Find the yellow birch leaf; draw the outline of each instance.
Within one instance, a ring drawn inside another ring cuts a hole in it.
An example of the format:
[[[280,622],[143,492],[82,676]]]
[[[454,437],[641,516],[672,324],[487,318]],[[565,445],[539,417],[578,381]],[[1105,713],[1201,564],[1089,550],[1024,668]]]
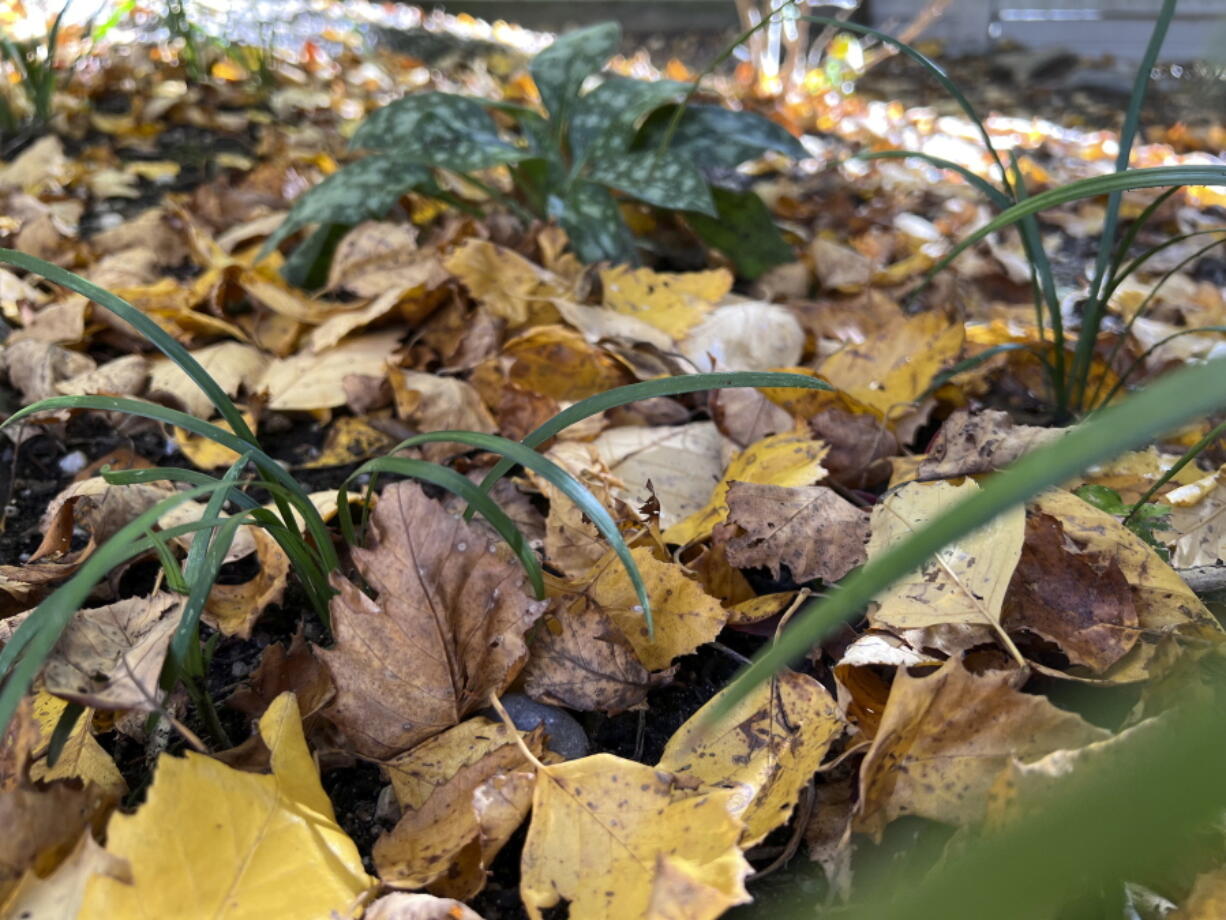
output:
[[[174,427],[173,432],[175,441],[180,450],[199,470],[211,470],[232,465],[240,456],[234,451],[211,438],[191,433],[185,429]],[[249,428],[254,432],[258,429],[253,412],[246,410],[241,413]],[[212,420],[213,424],[233,434],[231,426],[225,419]]]
[[[34,698],[33,712],[38,728],[39,739],[31,751],[30,778],[41,783],[64,779],[78,779],[95,784],[111,801],[117,801],[127,793],[127,784],[110,756],[95,739],[90,729],[93,715],[93,709],[86,709],[77,720],[54,765],[50,768],[46,762],[46,754],[54,730],[66,706],[66,701],[40,690]]]
[[[679,565],[658,561],[647,546],[630,551],[643,579],[651,605],[654,621],[654,636],[649,639],[642,609],[625,569],[610,551],[598,566],[604,566],[587,590],[587,596],[610,616],[626,637],[641,662],[651,671],[668,667],[674,658],[689,653],[715,638],[728,620],[728,613],[718,600],[707,594],[699,583],[690,579]]]
[[[775,680],[761,684],[717,724],[708,724],[707,713],[721,703],[723,692],[709,701],[672,735],[656,767],[682,778],[696,777],[707,788],[738,787],[752,796],[740,816],[746,825],[741,848],[751,847],[788,820],[801,791],[814,774],[830,746],[844,731],[844,723],[830,693],[812,677],[785,670]]]
[[[633,269],[626,266],[616,266],[601,271],[604,304],[611,310],[637,318],[679,340],[710,311],[718,301],[730,292],[734,276],[726,269],[680,273],[656,272],[648,268]]]
[[[949,544],[917,570],[894,584],[877,598],[879,606],[869,617],[870,625],[889,630],[919,629],[955,625],[986,628],[1001,635],[1000,621],[1006,590],[1020,558],[1025,537],[1025,510],[1018,506],[994,518],[989,524]],[[885,498],[873,509],[867,555],[870,561],[980,490],[975,481],[968,479],[957,487],[947,482],[909,483]]]
[[[811,485],[825,476],[821,461],[829,449],[825,443],[797,433],[788,432],[767,437],[749,446],[731,461],[705,507],[667,529],[663,536],[668,543],[685,544],[703,539],[711,533],[715,526],[727,520],[729,510],[726,500],[729,483],[736,481],[783,486]]]
[[[955,359],[961,350],[966,335],[962,322],[952,321],[941,312],[932,311],[914,316],[888,326],[861,343],[848,345],[826,359],[819,368],[821,376],[857,400],[890,418],[905,414],[905,409],[926,390],[938,372]]]
[[[276,698],[259,722],[259,732],[271,753],[271,776],[238,771],[208,757],[190,751],[184,758],[162,755],[144,804],[132,815],[114,815],[107,829],[107,852],[128,861],[133,876],[130,884],[97,875],[88,882],[79,920],[123,918],[157,920],[181,915],[188,906],[194,915],[224,918],[347,916],[378,882],[365,873],[357,848],[337,824],[302,732],[297,704],[291,692]]]
[[[594,920],[636,920],[647,917],[660,874],[660,857],[680,860],[689,877],[724,894],[732,905],[750,900],[742,884],[749,868],[737,845],[743,826],[730,812],[737,791],[728,789],[695,791],[679,788],[670,774],[608,754],[599,754],[539,769],[533,802],[533,816],[523,851],[520,893],[529,917],[540,920],[544,910],[566,898],[571,916]],[[662,916],[657,902],[655,916]]]
[[[268,408],[278,411],[302,410],[309,411],[346,405],[347,397],[343,383],[345,375],[358,374],[380,377],[385,373],[387,362],[399,346],[400,330],[391,330],[353,338],[318,354],[302,353],[270,363],[255,389],[267,390]]]
[[[493,314],[508,321],[511,328],[556,322],[560,316],[550,297],[564,297],[573,292],[564,280],[513,251],[484,240],[468,239],[443,261],[443,267],[458,278],[474,298]]]
[[[1189,895],[1180,910],[1171,916],[1170,920],[1214,920],[1226,915],[1226,868],[1219,868],[1198,876]]]
[[[49,876],[41,877],[34,870],[27,870],[18,885],[0,906],[0,916],[30,920],[60,920],[78,916],[86,885],[91,877],[98,875],[111,877],[122,882],[130,880],[130,874],[125,860],[110,854],[95,842],[90,832],[82,833],[73,851]]]

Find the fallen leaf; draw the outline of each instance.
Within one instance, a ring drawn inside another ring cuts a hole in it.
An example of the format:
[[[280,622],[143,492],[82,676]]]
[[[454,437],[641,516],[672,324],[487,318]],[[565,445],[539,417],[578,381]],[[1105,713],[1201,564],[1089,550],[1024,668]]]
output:
[[[833,742],[844,733],[844,723],[830,694],[812,677],[785,670],[771,680],[761,684],[714,725],[707,722],[709,711],[721,704],[724,691],[707,702],[670,738],[656,767],[684,780],[693,777],[709,788],[736,788],[747,801],[739,816],[745,825],[741,848],[752,847],[789,819],[804,786],[810,781]]]
[[[345,405],[347,401],[342,379],[349,374],[383,375],[386,364],[398,348],[401,330],[391,330],[351,339],[318,354],[303,353],[269,363],[254,389],[265,391],[268,399],[267,408],[278,411],[299,410],[311,411]]]
[[[734,481],[785,487],[810,485],[824,477],[822,460],[827,451],[826,444],[790,432],[765,438],[743,450],[731,460],[703,508],[664,530],[664,538],[668,543],[687,544],[707,537],[716,525],[728,519],[727,493],[730,485]]]
[[[550,300],[555,297],[566,297],[571,293],[570,286],[562,279],[512,251],[485,240],[468,239],[443,261],[443,266],[463,283],[473,297],[494,315],[506,320],[512,328],[556,322],[559,313]]]
[[[342,416],[334,419],[328,428],[324,443],[316,457],[301,466],[305,469],[318,469],[351,464],[385,454],[398,442],[394,438],[372,425],[369,419],[358,416]]]
[[[519,749],[511,732],[502,722],[496,722],[482,716],[474,716],[383,763],[382,767],[390,780],[398,803],[405,809],[420,809],[439,787],[444,785],[462,770],[489,756],[493,752],[508,746]],[[538,757],[544,752],[542,731],[525,733],[525,745]]]
[[[279,642],[270,643],[261,654],[259,663],[240,688],[226,700],[227,706],[254,717],[262,716],[276,698],[286,691],[293,692],[298,703],[304,724],[309,730],[313,715],[319,712],[333,696],[334,689],[329,672],[315,654],[313,645],[305,640],[301,626],[291,639],[288,649]]]
[[[874,268],[872,261],[857,251],[822,237],[816,237],[810,245],[809,252],[814,264],[818,280],[825,289],[854,293],[862,289],[872,279]]]
[[[1062,439],[1071,429],[1045,428],[1015,424],[1006,411],[986,410],[973,415],[965,410],[958,410],[947,419],[930,445],[926,456],[917,471],[920,480],[945,479],[991,472],[1008,466],[1030,451]]]
[[[612,715],[640,705],[645,701],[648,691],[670,679],[671,672],[653,675],[644,666],[608,614],[597,606],[580,603],[565,604],[544,619],[531,638],[529,660],[524,672],[524,687],[527,694],[537,701],[584,711],[600,711]]]
[[[335,646],[319,651],[337,686],[337,697],[326,712],[364,755],[386,759],[457,723],[485,703],[490,692],[501,692],[517,674],[528,656],[522,635],[541,613],[544,605],[528,600],[521,567],[497,551],[480,530],[445,512],[441,505],[427,498],[418,485],[405,481],[385,489],[372,516],[369,547],[353,549],[354,562],[363,579],[378,595],[373,600],[346,578],[334,573],[331,581],[340,594],[331,600]]]
[[[1071,545],[1059,520],[1041,512],[1027,514],[1024,548],[1005,597],[1002,622],[1008,631],[1027,630],[1057,645],[1072,663],[1087,667],[1096,674],[1103,672],[1127,653],[1139,641],[1138,620],[1129,584],[1115,559],[1094,553],[1076,551]]]
[[[390,369],[389,373],[398,417],[410,423],[420,432],[462,430],[491,434],[498,431],[498,425],[475,388],[463,380],[403,369]],[[422,444],[423,457],[436,462],[468,449],[463,445],[453,443]]]
[[[819,367],[820,374],[832,384],[892,420],[900,418],[909,406],[923,394],[939,371],[954,361],[961,350],[965,336],[963,323],[951,320],[938,310],[915,315],[885,328],[861,343],[848,345],[826,359]]]
[[[678,345],[678,349],[700,373],[717,370],[760,371],[798,364],[803,350],[804,332],[798,320],[790,311],[780,306],[759,301],[737,300],[717,307],[689,332]]]
[[[1026,763],[1056,750],[1078,747],[1105,739],[1110,734],[1070,712],[1060,710],[1043,697],[1021,693],[1015,686],[1015,671],[992,671],[976,677],[954,657],[929,676],[914,677],[904,669],[897,671],[882,722],[862,765],[856,828],[879,841],[886,825],[899,816],[912,815],[959,826],[982,821],[993,782],[1014,757]]]
[[[1166,501],[1171,505],[1170,528],[1177,536],[1171,558],[1171,565],[1181,568],[1221,564],[1226,558],[1226,487],[1223,483],[1223,469],[1192,484],[1182,486],[1166,494]]]
[[[703,882],[704,868],[682,858],[662,854],[657,857],[656,874],[652,884],[651,895],[646,914],[646,920],[714,920],[743,900],[740,892],[723,890],[720,885]],[[735,858],[730,856],[724,859],[731,863]]]
[[[214,583],[208,593],[203,614],[205,621],[218,630],[222,635],[249,638],[254,625],[267,607],[280,602],[284,594],[291,565],[289,557],[276,540],[264,528],[250,527],[250,535],[255,545],[255,554],[259,569],[254,576],[243,582]]]
[[[259,733],[271,753],[271,776],[235,770],[213,759],[189,751],[184,758],[162,755],[143,804],[134,814],[115,814],[107,828],[107,853],[128,861],[132,882],[96,875],[87,882],[80,918],[162,918],[182,913],[184,892],[193,892],[192,910],[219,917],[251,912],[266,915],[319,916],[348,913],[377,883],[365,873],[356,845],[340,830],[302,733],[298,709],[292,694],[282,694],[259,721]],[[166,845],[167,834],[192,842],[191,848]]]
[[[222,342],[193,351],[192,356],[227,395],[233,398],[244,388],[251,391],[262,375],[268,363],[268,356],[253,346],[237,342]],[[150,398],[171,399],[177,406],[199,418],[209,418],[217,411],[207,396],[177,364],[164,358],[155,362],[151,369],[148,390]]]
[[[657,272],[647,268],[634,269],[627,266],[615,266],[600,271],[604,304],[615,312],[634,317],[660,330],[674,340],[679,340],[729,293],[734,279],[727,269],[681,273]]]
[[[585,591],[586,596],[617,625],[645,667],[653,671],[667,668],[675,658],[693,651],[703,644],[715,638],[727,621],[728,615],[718,600],[706,594],[699,583],[689,578],[680,565],[658,561],[648,547],[631,549],[632,557],[641,574],[652,609],[655,634],[649,638],[645,617],[627,572],[611,550],[596,568],[597,575]]]
[[[990,637],[992,632],[1003,636],[1000,620],[1006,591],[1021,554],[1025,536],[1025,512],[1020,506],[995,517],[989,524],[947,545],[920,568],[877,595],[877,608],[869,614],[870,626],[893,631],[951,626]],[[891,493],[873,508],[867,554],[869,562],[980,490],[973,479],[956,486],[946,482],[908,484]]]
[[[126,861],[107,852],[95,841],[90,833],[84,831],[78,839],[75,849],[45,878],[32,870],[27,871],[6,901],[0,902],[0,915],[26,920],[61,920],[79,915],[87,883],[95,875],[112,878],[121,882],[130,883],[131,877]]]
[[[151,712],[160,708],[161,693],[158,683],[169,642],[178,621],[183,598],[176,594],[161,592],[147,597],[128,598],[108,605],[78,611],[69,622],[44,665],[43,678],[47,691],[63,699],[94,708]]]
[[[615,489],[615,494],[634,507],[640,506],[653,495],[659,499],[661,527],[668,528],[702,509],[719,480],[725,464],[725,440],[712,422],[696,422],[674,427],[621,426],[604,432],[591,443],[610,473],[626,484],[624,489]]]
[[[856,507],[825,486],[787,487],[733,481],[727,491],[728,521],[739,526],[746,532],[728,542],[729,563],[739,568],[766,567],[777,580],[781,575],[781,566],[786,565],[794,581],[802,583],[819,578],[828,583],[836,582],[852,569],[864,563],[866,542],[869,534],[868,513]]]
[[[497,852],[526,816],[531,805],[535,776],[521,748],[512,741],[487,752],[484,756],[459,768],[454,775],[435,787],[421,807],[407,809],[394,828],[375,841],[372,856],[381,879],[390,886],[411,889],[429,887],[432,893],[462,899],[470,898],[484,888],[487,869]]]
[[[381,897],[368,907],[363,914],[363,920],[483,920],[480,916],[464,904],[451,898],[440,898],[428,894],[396,892]]]
[[[1226,868],[1219,868],[1202,874],[1197,877],[1192,889],[1180,909],[1170,916],[1170,920],[1214,920],[1226,914]]]
[[[626,367],[604,350],[590,345],[581,333],[560,325],[546,325],[527,330],[504,344],[499,363],[506,365],[506,376],[514,384],[527,390],[564,401],[577,401],[633,381]]]
[[[50,695],[44,689],[33,698],[33,713],[38,729],[38,739],[29,752],[31,760],[29,774],[31,780],[45,783],[60,780],[78,780],[95,789],[107,803],[117,803],[128,791],[127,784],[111,757],[92,735],[92,710],[85,710],[77,720],[61,748],[59,756],[54,765],[48,765],[47,756],[52,737],[67,706],[66,701]]]
[[[646,917],[660,871],[658,857],[663,856],[685,860],[692,878],[723,893],[733,905],[750,900],[742,884],[750,868],[736,845],[743,826],[729,811],[736,793],[732,790],[689,791],[678,787],[669,774],[606,753],[540,768],[533,800],[533,815],[523,853],[520,893],[529,917],[540,920],[546,910],[565,898],[572,916],[616,920]]]
[[[1111,684],[1143,680],[1150,676],[1149,668],[1161,660],[1158,654],[1161,643],[1152,640],[1168,637],[1180,644],[1186,638],[1199,645],[1206,643],[1219,644],[1226,638],[1221,626],[1183,579],[1141,538],[1124,527],[1114,516],[1095,508],[1069,492],[1053,489],[1043,493],[1031,502],[1029,508],[1058,518],[1068,539],[1084,553],[1092,553],[1116,562],[1130,585],[1141,638],[1124,657],[1097,679]]]

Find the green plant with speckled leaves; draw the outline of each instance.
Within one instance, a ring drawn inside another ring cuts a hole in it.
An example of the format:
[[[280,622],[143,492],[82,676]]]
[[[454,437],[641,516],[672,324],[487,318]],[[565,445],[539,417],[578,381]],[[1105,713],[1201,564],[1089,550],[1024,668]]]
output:
[[[523,106],[440,92],[425,92],[404,97],[371,113],[355,133],[352,146],[370,153],[335,173],[299,199],[281,227],[267,240],[265,253],[308,225],[317,228],[294,252],[287,265],[287,277],[306,287],[320,281],[339,237],[356,222],[385,215],[406,192],[413,191],[470,210],[477,206],[445,189],[439,173],[447,173],[522,217],[554,220],[566,230],[576,253],[584,262],[636,262],[638,243],[621,215],[618,195],[683,215],[694,232],[708,244],[727,253],[742,276],[750,278],[793,257],[762,201],[753,193],[718,181],[740,164],[772,150],[794,157],[804,155],[800,143],[782,127],[755,113],[688,103],[694,85],[671,80],[646,81],[600,72],[619,44],[620,27],[606,22],[565,35],[535,57],[530,69],[546,113]],[[487,173],[497,167],[508,170],[513,192],[503,196]],[[517,129],[513,134],[502,130],[494,116]]]

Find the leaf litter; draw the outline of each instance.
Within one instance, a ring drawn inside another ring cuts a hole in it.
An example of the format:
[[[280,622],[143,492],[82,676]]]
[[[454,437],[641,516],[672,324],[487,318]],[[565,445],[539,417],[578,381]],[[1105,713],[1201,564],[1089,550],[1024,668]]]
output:
[[[806,140],[807,160],[757,159],[743,176],[786,232],[791,261],[739,278],[740,263],[699,243],[701,226],[626,202],[627,225],[659,243],[645,265],[584,265],[561,228],[471,213],[508,188],[504,166],[485,171],[492,193],[454,183],[449,204],[407,188],[381,213],[346,214],[325,279],[296,284],[284,252],[258,253],[302,194],[352,159],[344,139],[369,110],[394,95],[435,90],[536,105],[526,57],[548,39],[508,25],[473,57],[464,21],[447,20],[459,52],[439,67],[386,47],[360,53],[340,36],[268,52],[272,85],[261,90],[251,59],[217,57],[204,77],[184,80],[183,62],[141,43],[127,57],[96,53],[67,86],[52,134],[0,152],[0,243],[78,271],[130,301],[192,352],[296,476],[322,490],[413,432],[465,429],[519,438],[572,402],[630,382],[692,371],[787,369],[822,377],[835,391],[749,390],[653,399],[611,410],[560,434],[546,449],[611,508],[648,586],[657,632],[647,637],[632,584],[581,511],[541,476],[518,476],[496,493],[549,567],[545,602],[529,598],[518,562],[429,488],[403,483],[382,487],[365,539],[334,579],[330,631],[311,620],[284,553],[263,531],[243,526],[206,607],[209,693],[222,700],[233,748],[202,741],[199,707],[157,682],[180,603],[144,558],[111,573],[76,615],[0,746],[0,808],[11,831],[0,859],[0,912],[25,916],[169,916],[195,891],[215,916],[539,917],[564,900],[572,917],[709,917],[765,894],[753,873],[822,877],[833,896],[853,895],[864,864],[906,818],[976,834],[1041,800],[1049,783],[1152,729],[1165,681],[1221,651],[1222,626],[1182,574],[1226,562],[1220,444],[1153,496],[1165,522],[1147,539],[1071,491],[1088,483],[1137,501],[1208,424],[1089,471],[960,541],[879,597],[862,619],[743,701],[718,733],[702,720],[738,663],[782,629],[798,601],[823,592],[1026,452],[1058,438],[1041,366],[1048,343],[1030,311],[1028,265],[1009,233],[963,255],[920,312],[904,309],[904,295],[950,244],[990,215],[962,179],[909,160],[841,162],[848,152],[916,146],[984,175],[988,165],[957,118],[854,91],[762,99],[734,75],[717,70],[703,92],[765,114]],[[165,463],[208,472],[235,459],[193,436],[116,416],[64,412],[6,433],[13,468],[0,562],[0,642],[116,530],[174,489],[161,484],[109,485],[99,470]],[[133,395],[212,420],[214,409],[182,373],[87,299],[7,269],[0,273],[6,410],[63,394]],[[1098,355],[1094,381],[1136,383],[1220,348],[1221,332],[1165,337],[1226,319],[1221,258],[1177,248],[1117,289],[1109,307],[1121,320],[1119,355]],[[1020,147],[1026,179],[1041,190],[1110,160],[1106,133],[993,114],[987,131]],[[549,726],[496,720],[490,699],[514,691],[577,716],[595,752],[568,762],[551,750]],[[1136,154],[1141,166],[1188,162],[1222,147],[1220,131],[1160,123]],[[1220,189],[1181,191],[1140,235],[1144,243],[1219,224]],[[1090,262],[1103,207],[1091,200],[1043,215],[1075,269]],[[1226,887],[1217,868],[1179,889],[1180,916],[1212,917]],[[428,444],[417,453],[479,480],[493,461],[457,444]],[[644,51],[613,59],[615,73],[656,78],[692,73],[679,59],[659,69]],[[132,97],[127,112],[108,115],[96,105],[119,85]],[[1131,714],[1110,713],[1106,695],[1122,688],[1139,700]],[[864,87],[900,91],[888,65],[865,76]],[[1156,198],[1149,191],[1124,194],[1126,218]],[[184,504],[161,529],[198,518],[204,506]],[[192,143],[220,150],[209,165],[192,161]],[[59,731],[68,706],[85,708],[65,738]]]

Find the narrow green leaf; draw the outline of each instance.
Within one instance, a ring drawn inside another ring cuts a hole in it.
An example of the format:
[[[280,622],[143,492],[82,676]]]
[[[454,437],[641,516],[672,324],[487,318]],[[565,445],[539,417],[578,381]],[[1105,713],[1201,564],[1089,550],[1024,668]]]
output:
[[[710,390],[741,388],[795,388],[825,390],[833,389],[830,385],[814,377],[784,372],[716,372],[668,377],[618,387],[577,402],[557,414],[527,435],[521,443],[530,448],[537,448],[568,427],[594,415],[644,399],[688,394]],[[480,487],[485,493],[516,464],[516,460],[505,456],[482,481]]]
[[[654,631],[649,598],[640,573],[614,519],[585,486],[567,471],[525,444],[497,436],[467,431],[440,431],[417,435],[404,440],[388,453],[394,454],[411,447],[429,443],[457,443],[500,454],[515,464],[521,464],[536,473],[556,487],[581,510],[610,545],[628,573],[641,606],[649,635]],[[381,462],[375,459],[364,464],[348,477],[346,484],[364,473],[378,471],[371,465]],[[340,500],[343,507],[346,503],[343,485]],[[353,532],[350,523],[347,538]]]
[[[544,585],[540,562],[518,528],[500,507],[473,482],[454,470],[431,462],[399,457],[386,456],[374,459],[363,465],[362,470],[372,475],[372,488],[375,474],[388,473],[421,480],[443,488],[464,499],[484,517],[518,557],[527,575],[537,598],[544,598]],[[356,545],[357,540],[348,500],[348,478],[338,491],[338,515],[341,521],[342,531],[351,545]]]
[[[1183,165],[1141,168],[1078,180],[1040,193],[1015,204],[976,230],[953,247],[928,273],[929,280],[947,267],[963,252],[988,236],[1017,222],[1028,216],[1066,203],[1116,192],[1140,188],[1195,185],[1226,186],[1226,166],[1210,165]]]
[[[983,526],[999,514],[1023,502],[1043,490],[1066,481],[1094,463],[1100,462],[1226,405],[1226,361],[1215,361],[1172,374],[1117,406],[1102,411],[1056,443],[1028,454],[1009,469],[987,481],[979,492],[864,566],[825,598],[804,608],[793,620],[786,631],[733,682],[711,718],[722,719],[749,692],[803,654],[838,625],[857,616],[870,600],[916,569],[946,545]]]

